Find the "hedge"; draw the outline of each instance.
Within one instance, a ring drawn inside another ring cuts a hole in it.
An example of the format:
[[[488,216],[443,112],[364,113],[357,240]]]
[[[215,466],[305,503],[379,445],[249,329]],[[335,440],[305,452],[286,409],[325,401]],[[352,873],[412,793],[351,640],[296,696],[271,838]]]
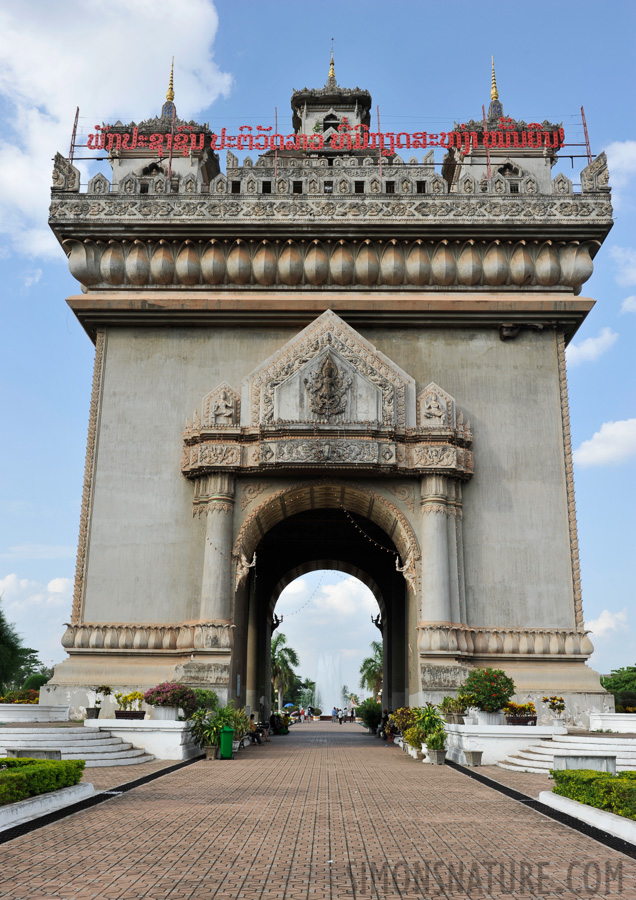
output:
[[[30,797],[78,784],[81,779],[85,764],[85,760],[38,760],[27,758],[8,758],[0,760],[0,805],[15,803]]]
[[[590,770],[583,769],[579,770],[552,770],[551,775],[556,784],[552,792],[576,801],[632,819],[636,819],[636,771],[622,772],[616,775]]]

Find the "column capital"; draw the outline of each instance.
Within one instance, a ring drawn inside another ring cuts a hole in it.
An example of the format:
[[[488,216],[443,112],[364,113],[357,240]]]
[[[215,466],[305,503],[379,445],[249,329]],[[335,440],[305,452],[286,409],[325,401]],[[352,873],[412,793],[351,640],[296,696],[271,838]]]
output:
[[[233,474],[227,473],[215,473],[196,479],[193,503],[195,512],[231,512],[233,508],[235,497],[236,480]]]

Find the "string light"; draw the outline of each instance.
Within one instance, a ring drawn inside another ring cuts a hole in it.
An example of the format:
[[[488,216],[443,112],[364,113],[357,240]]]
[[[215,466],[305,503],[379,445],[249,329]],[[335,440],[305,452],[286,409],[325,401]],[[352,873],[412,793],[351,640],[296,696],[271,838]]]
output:
[[[399,553],[396,551],[386,547],[372,538],[358,525],[345,507],[340,503],[340,507],[350,521],[359,533],[363,535],[368,541],[376,547],[388,553],[393,555],[399,559]]]
[[[321,574],[320,579],[314,590],[310,596],[307,601],[294,611],[290,613],[283,613],[289,617],[295,615],[305,608],[313,599],[317,593],[321,586],[323,581],[326,574],[326,570],[323,570]]]

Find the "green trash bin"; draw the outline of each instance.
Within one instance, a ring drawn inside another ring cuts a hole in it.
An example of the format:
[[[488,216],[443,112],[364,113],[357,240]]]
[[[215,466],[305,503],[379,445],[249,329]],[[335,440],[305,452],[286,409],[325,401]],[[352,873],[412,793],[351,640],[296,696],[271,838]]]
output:
[[[221,759],[233,759],[233,743],[234,729],[228,726],[222,726],[220,733],[220,755]]]

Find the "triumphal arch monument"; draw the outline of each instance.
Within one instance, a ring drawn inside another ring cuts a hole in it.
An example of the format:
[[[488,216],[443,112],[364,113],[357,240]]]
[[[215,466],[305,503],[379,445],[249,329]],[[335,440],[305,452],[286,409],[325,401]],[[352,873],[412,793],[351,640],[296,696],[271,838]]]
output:
[[[439,134],[373,132],[369,91],[339,87],[332,65],[325,87],[293,91],[293,135],[277,135],[268,127],[241,127],[234,135],[177,117],[172,88],[158,118],[97,128],[88,141],[112,163],[112,180],[99,173],[83,189],[74,163],[58,154],[54,168],[50,224],[82,289],[67,301],[96,347],[74,601],[62,643],[70,657],[55,670],[46,701],[86,705],[86,687],[101,683],[128,690],[171,680],[213,688],[223,697],[266,713],[270,699],[269,648],[278,595],[299,574],[326,567],[352,573],[370,587],[379,603],[385,654],[384,695],[387,705],[417,704],[452,692],[474,665],[502,667],[515,679],[520,697],[563,693],[574,712],[604,705],[598,675],[585,664],[593,648],[583,624],[564,349],[594,303],[579,294],[612,222],[606,159],[602,153],[582,172],[580,193],[565,175],[551,173],[565,137],[558,123],[526,123],[506,116],[493,81],[489,114]],[[220,171],[218,151],[226,149],[226,171]]]

